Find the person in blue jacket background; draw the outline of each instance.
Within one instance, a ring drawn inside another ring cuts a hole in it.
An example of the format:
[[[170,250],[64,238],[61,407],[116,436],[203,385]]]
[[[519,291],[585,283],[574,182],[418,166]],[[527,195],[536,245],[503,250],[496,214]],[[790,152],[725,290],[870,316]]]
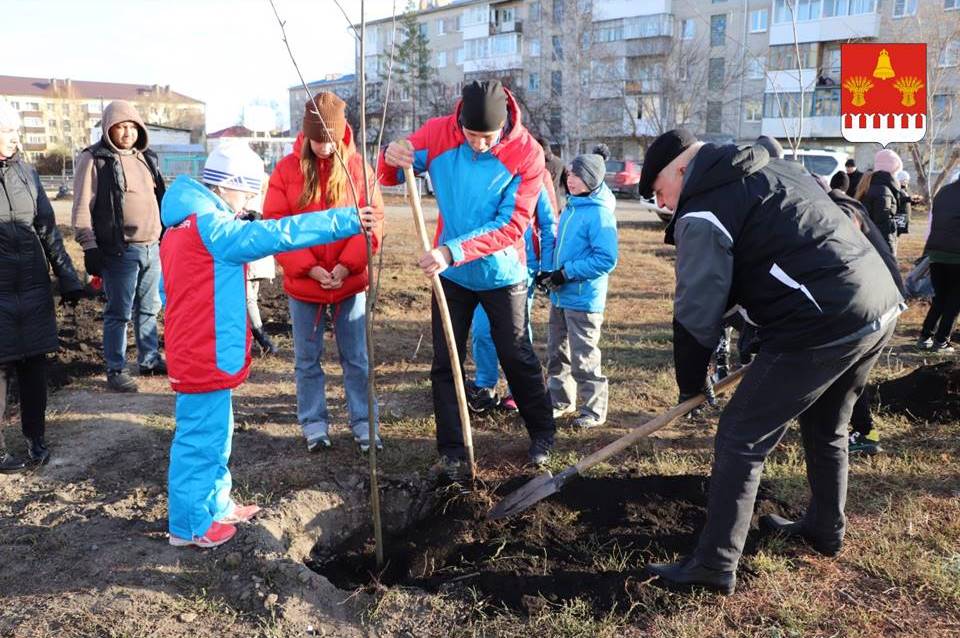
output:
[[[213,547],[227,542],[237,532],[233,524],[250,520],[260,509],[256,505],[238,506],[230,497],[231,477],[228,468],[233,427],[232,390],[249,376],[251,339],[246,308],[245,264],[278,252],[327,243],[359,233],[362,221],[365,228],[372,228],[375,222],[371,209],[340,208],[268,221],[243,221],[235,216],[260,191],[264,172],[263,162],[245,143],[219,146],[207,159],[202,176],[203,183],[180,175],[166,192],[161,205],[161,218],[167,230],[161,242],[160,253],[166,302],[165,327],[169,379],[176,395],[176,428],[171,450],[168,480],[169,542],[175,546]]]
[[[472,326],[472,353],[476,369],[474,382],[467,387],[470,408],[474,411],[480,413],[499,407],[516,413],[517,407],[511,392],[501,399],[497,395],[496,388],[499,378],[499,362],[490,329],[489,319],[481,304],[474,311]],[[532,341],[532,324],[530,320],[535,290],[534,281],[544,263],[548,269],[552,267],[557,223],[557,199],[550,173],[545,171],[533,221],[525,232],[526,258],[528,277],[527,312],[529,333]]]
[[[567,174],[567,186],[570,196],[560,217],[552,271],[543,271],[537,278],[537,284],[550,290],[551,306],[548,343],[548,386],[556,419],[575,412],[579,398],[579,415],[574,422],[576,427],[587,428],[601,425],[606,421],[608,401],[608,381],[601,371],[601,352],[599,347],[609,274],[616,266],[618,255],[618,241],[615,214],[616,199],[604,182],[605,164],[601,155],[584,154],[575,158]]]

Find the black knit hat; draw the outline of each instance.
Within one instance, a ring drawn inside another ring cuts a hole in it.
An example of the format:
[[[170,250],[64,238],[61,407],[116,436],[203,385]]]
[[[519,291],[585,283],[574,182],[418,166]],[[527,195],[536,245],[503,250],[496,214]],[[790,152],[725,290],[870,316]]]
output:
[[[597,189],[603,182],[605,174],[605,163],[603,157],[597,154],[591,154],[578,155],[573,161],[571,167],[571,172],[583,181],[584,183],[591,192]]]
[[[646,151],[638,187],[641,196],[649,199],[653,194],[653,185],[660,172],[686,149],[698,141],[696,137],[685,129],[680,128],[666,132],[655,139]]]
[[[507,118],[507,102],[506,93],[500,81],[496,80],[486,80],[482,81],[474,81],[464,86],[462,90],[462,102],[460,122],[463,127],[469,130],[479,132],[491,132],[501,129]]]
[[[849,188],[850,183],[849,176],[844,171],[839,171],[833,175],[830,181],[830,189],[837,189],[846,192]]]

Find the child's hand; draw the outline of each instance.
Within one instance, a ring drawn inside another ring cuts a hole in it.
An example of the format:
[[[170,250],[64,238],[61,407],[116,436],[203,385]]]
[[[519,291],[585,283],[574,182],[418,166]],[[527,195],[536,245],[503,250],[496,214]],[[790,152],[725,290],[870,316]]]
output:
[[[322,287],[331,282],[331,274],[327,270],[320,266],[313,266],[308,272],[308,276],[321,284]]]
[[[321,283],[321,287],[325,289],[337,289],[341,288],[346,278],[349,274],[349,270],[341,264],[337,264],[330,272],[330,280],[326,283]]]

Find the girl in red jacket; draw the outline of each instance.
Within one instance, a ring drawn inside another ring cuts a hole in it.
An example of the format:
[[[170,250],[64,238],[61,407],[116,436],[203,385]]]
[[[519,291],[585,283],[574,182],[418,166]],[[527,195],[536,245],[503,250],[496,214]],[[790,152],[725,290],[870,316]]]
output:
[[[288,294],[294,341],[298,418],[310,452],[330,447],[328,412],[325,393],[325,375],[322,365],[324,328],[329,315],[332,319],[343,374],[350,426],[360,450],[366,453],[370,444],[370,416],[368,412],[368,361],[365,343],[365,300],[369,277],[364,236],[360,232],[347,239],[276,255],[284,274],[284,288]],[[344,102],[333,93],[321,92],[314,97],[319,114],[311,101],[307,103],[302,130],[291,153],[279,162],[270,178],[263,210],[264,219],[280,218],[312,210],[352,206],[367,206],[364,185],[363,159],[354,146],[352,130],[346,122]],[[367,166],[371,205],[383,220],[383,203],[373,169]],[[382,232],[382,221],[371,237],[374,252],[378,251]],[[349,183],[351,179],[357,190],[357,203]],[[335,155],[335,151],[343,158],[347,171]]]

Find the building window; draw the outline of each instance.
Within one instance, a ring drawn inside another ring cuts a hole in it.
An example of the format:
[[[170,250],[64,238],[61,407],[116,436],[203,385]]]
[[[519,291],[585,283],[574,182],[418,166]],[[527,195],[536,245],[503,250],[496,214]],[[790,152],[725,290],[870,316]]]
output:
[[[554,23],[560,23],[563,19],[564,9],[563,5],[565,0],[553,0],[553,8],[552,15]]]
[[[796,52],[797,50],[793,44],[770,47],[768,69],[772,71],[781,70],[794,70],[798,68],[798,64]],[[800,60],[800,69],[813,69],[817,68],[817,58],[816,43],[799,44]]]
[[[528,74],[528,90],[532,92],[539,92],[540,88],[540,73],[533,72]]]
[[[762,119],[762,115],[763,107],[762,102],[754,100],[745,102],[745,122],[760,122]]]
[[[726,14],[719,14],[717,15],[711,15],[710,46],[723,46],[725,42],[726,30]]]
[[[753,80],[762,80],[765,76],[765,59],[756,57],[751,59],[748,61],[747,78]]]
[[[553,35],[552,37],[553,59],[559,61],[563,61],[564,59],[562,41],[560,36]]]
[[[840,108],[841,92],[839,87],[833,88],[819,88],[814,91],[812,111],[810,115],[820,117],[834,117],[840,115]]]
[[[39,111],[40,107],[39,103],[35,102],[25,102],[23,106],[23,111]]]
[[[438,51],[437,54],[437,68],[443,68],[447,66],[447,51]]]
[[[750,11],[750,33],[756,33],[767,31],[769,12],[767,8],[761,9]]]
[[[463,65],[465,57],[465,52],[464,47],[461,47],[456,50],[455,61],[457,65]]]
[[[529,7],[528,12],[528,18],[533,21],[539,21],[541,18],[541,4],[540,0],[532,3]]]
[[[707,101],[706,128],[706,133],[720,133],[722,129],[722,102],[716,101]]]
[[[426,22],[421,22],[418,27],[420,35],[424,37],[428,37],[429,33],[429,24]]]
[[[35,127],[39,128],[43,126],[42,118],[37,117],[23,117],[23,126],[32,128]]]
[[[960,0],[944,0],[944,10],[951,10],[960,8]]]
[[[45,137],[42,135],[26,135],[26,142],[29,144],[45,144]]]
[[[803,21],[816,20],[820,18],[823,11],[824,0],[775,0],[774,5],[774,22],[779,24],[792,22],[795,17],[797,21]],[[825,0],[828,4],[834,0]]]
[[[528,52],[531,57],[539,57],[541,54],[540,39],[533,39],[528,41]]]
[[[695,21],[692,19],[683,19],[681,27],[681,35],[682,39],[693,39],[695,36]]]
[[[18,110],[19,110],[20,106],[19,102],[15,101],[10,101],[9,103],[13,109]]]
[[[896,18],[915,16],[917,12],[917,0],[894,0],[893,5],[893,17]]]
[[[475,25],[484,24],[489,22],[489,11],[486,5],[468,7],[464,15],[463,24],[468,25]]]
[[[551,91],[553,95],[558,97],[562,95],[562,73],[559,71],[551,71]]]
[[[436,20],[436,31],[437,35],[445,35],[445,23],[443,18],[441,18]]]
[[[791,93],[766,93],[764,97],[764,118],[792,118],[800,116],[800,92],[793,92]],[[804,107],[803,112],[810,113],[811,97],[810,92],[804,92]]]
[[[56,128],[58,122],[54,119],[50,119],[48,122],[48,128],[52,128],[50,129]]]
[[[956,99],[955,95],[945,94],[935,94],[932,99],[932,114],[938,117],[951,117],[953,105]]]
[[[871,14],[876,12],[876,4],[877,0],[824,0],[823,13],[824,17],[830,17],[865,14]]]
[[[951,40],[946,43],[941,51],[939,59],[939,68],[959,66],[960,62],[960,40]]]
[[[455,28],[454,30],[459,33],[462,29],[462,16],[458,14],[455,18]]]
[[[708,89],[712,91],[722,90],[725,76],[725,58],[712,58],[709,60],[708,81]]]

